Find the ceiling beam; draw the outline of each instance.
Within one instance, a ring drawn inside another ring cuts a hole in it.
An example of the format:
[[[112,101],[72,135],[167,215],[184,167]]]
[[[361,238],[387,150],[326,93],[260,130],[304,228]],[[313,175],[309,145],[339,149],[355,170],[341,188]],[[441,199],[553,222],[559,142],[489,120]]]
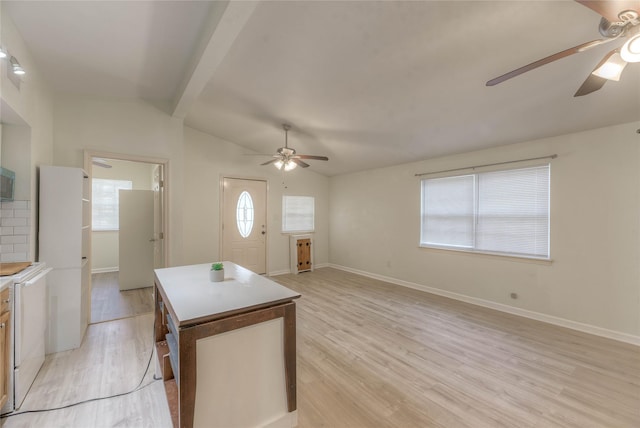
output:
[[[222,61],[231,48],[236,38],[243,28],[257,5],[259,1],[217,1],[212,3],[210,14],[206,28],[189,65],[189,69],[175,96],[171,112],[173,117],[184,118],[195,101],[211,78]]]

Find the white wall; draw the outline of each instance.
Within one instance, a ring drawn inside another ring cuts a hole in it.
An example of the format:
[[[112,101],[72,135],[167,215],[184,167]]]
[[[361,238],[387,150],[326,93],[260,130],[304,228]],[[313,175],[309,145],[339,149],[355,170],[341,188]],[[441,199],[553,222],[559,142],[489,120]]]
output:
[[[268,180],[268,250],[267,273],[280,273],[289,271],[289,235],[281,233],[282,194],[314,196],[316,209],[314,241],[316,266],[328,263],[329,181],[327,177],[315,173],[312,167],[306,169],[298,168],[286,174],[284,186],[282,173],[272,166],[258,166],[265,160],[255,156],[243,156],[250,151],[236,145],[185,126],[184,139],[185,143],[184,220],[183,238],[185,243],[185,260],[191,263],[203,263],[219,260],[220,236],[219,230],[220,214],[220,181],[222,176],[229,176],[251,178],[262,178]]]
[[[330,263],[352,270],[394,279],[411,286],[428,288],[501,306],[545,315],[540,319],[556,317],[596,331],[630,336],[632,341],[640,340],[640,144],[636,129],[640,128],[640,122],[622,125],[387,168],[330,178]],[[419,248],[420,218],[420,179],[413,175],[418,173],[548,155],[558,153],[551,165],[551,256],[554,262],[549,265],[531,263],[496,257]],[[510,298],[511,291],[520,295],[516,301]]]
[[[99,178],[132,181],[132,190],[152,190],[152,171],[154,164],[113,160],[109,161],[113,168],[106,168],[94,167],[92,177]],[[117,271],[119,266],[119,231],[93,231],[91,245],[92,249],[91,266],[93,272]]]
[[[37,165],[51,165],[53,158],[53,97],[45,81],[40,74],[30,53],[15,26],[7,14],[3,12],[3,5],[0,1],[0,45],[12,55],[16,57],[27,73],[23,78],[19,88],[14,85],[7,77],[7,61],[0,61],[0,82],[1,94],[0,123],[7,123],[25,128],[9,130],[9,135],[4,130],[3,151],[11,150],[14,156],[17,152],[22,159],[28,159],[29,169],[27,177],[22,174],[19,185],[19,196],[30,203],[31,217],[29,246],[30,259],[35,260],[37,244],[36,234],[37,218]],[[13,137],[19,137],[15,142]],[[28,195],[24,194],[28,188]],[[3,155],[3,165],[5,160]]]
[[[241,155],[247,151],[234,144],[183,126],[182,121],[171,117],[162,110],[142,101],[125,101],[78,97],[62,97],[55,100],[54,165],[83,167],[83,151],[87,149],[115,153],[169,159],[168,183],[169,207],[169,264],[173,266],[213,261],[219,259],[219,182],[222,175],[268,178],[269,185],[268,216],[268,272],[275,273],[289,270],[289,248],[288,235],[281,234],[281,199],[283,192],[316,196],[315,265],[328,263],[328,182],[328,178],[315,173],[311,168],[306,170],[298,169],[287,175],[287,190],[282,187],[282,175],[274,168],[258,167],[259,159]]]
[[[54,164],[64,166],[83,167],[84,149],[164,159],[169,161],[167,174],[168,182],[167,192],[169,205],[168,224],[169,265],[173,266],[185,264],[183,253],[182,227],[183,217],[183,133],[182,119],[173,118],[157,107],[143,101],[136,101],[74,97],[58,97],[55,102],[54,153]]]

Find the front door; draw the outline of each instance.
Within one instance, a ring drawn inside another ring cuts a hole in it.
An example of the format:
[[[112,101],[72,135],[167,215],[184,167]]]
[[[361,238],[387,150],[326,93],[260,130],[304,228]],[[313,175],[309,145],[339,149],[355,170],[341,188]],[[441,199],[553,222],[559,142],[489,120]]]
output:
[[[246,268],[258,274],[266,274],[266,206],[267,186],[266,181],[256,180],[224,178],[223,185],[223,236],[222,259],[230,261]]]

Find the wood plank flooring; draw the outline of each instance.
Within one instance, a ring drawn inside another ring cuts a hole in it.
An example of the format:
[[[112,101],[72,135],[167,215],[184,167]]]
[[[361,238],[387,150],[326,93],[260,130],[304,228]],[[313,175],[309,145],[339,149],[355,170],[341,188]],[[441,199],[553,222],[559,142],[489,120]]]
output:
[[[20,410],[24,411],[59,407],[85,400],[128,392],[137,386],[145,370],[152,349],[153,313],[136,317],[90,325],[79,349],[48,355]],[[148,386],[131,394],[105,400],[95,401],[61,410],[13,416],[3,420],[3,428],[24,427],[36,427],[49,428],[57,427],[80,428],[103,427],[171,427],[171,421],[161,381],[153,381],[154,360],[142,384]]]
[[[118,272],[92,273],[92,283],[91,322],[95,323],[135,316],[153,311],[153,287],[147,287],[138,289],[119,291]]]
[[[297,302],[298,396],[299,427],[308,427],[625,427],[640,427],[640,347],[617,342],[420,292],[328,268],[295,275],[282,275],[272,279],[303,294]],[[92,325],[80,349],[49,356],[25,402],[24,409],[49,407],[130,389],[137,384],[147,362],[152,340],[152,315]],[[145,389],[123,397],[86,404],[54,412],[16,416],[5,420],[3,427],[171,427],[162,382],[156,381]]]
[[[300,427],[640,427],[640,348],[630,345],[479,307],[327,268],[308,273],[274,277],[276,281],[303,294],[298,301],[298,403]]]

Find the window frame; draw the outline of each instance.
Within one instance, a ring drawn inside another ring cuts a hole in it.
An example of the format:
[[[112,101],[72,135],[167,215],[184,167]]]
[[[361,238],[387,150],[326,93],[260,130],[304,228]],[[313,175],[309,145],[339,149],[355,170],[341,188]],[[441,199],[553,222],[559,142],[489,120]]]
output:
[[[479,171],[469,172],[457,174],[441,175],[433,178],[423,178],[420,183],[420,225],[419,248],[485,255],[494,256],[505,258],[523,259],[532,261],[551,262],[551,163],[544,163],[542,164],[535,164],[513,168],[490,169]],[[481,197],[479,190],[480,184],[480,176],[492,173],[536,169],[537,168],[545,168],[548,175],[547,179],[546,198],[546,232],[546,255],[540,254],[534,254],[505,251],[486,250],[478,247],[479,201]],[[429,243],[425,238],[425,227],[427,215],[425,207],[425,182],[432,180],[447,179],[464,177],[467,176],[474,176],[473,206],[473,229],[472,238],[473,244],[470,246],[439,244]]]

